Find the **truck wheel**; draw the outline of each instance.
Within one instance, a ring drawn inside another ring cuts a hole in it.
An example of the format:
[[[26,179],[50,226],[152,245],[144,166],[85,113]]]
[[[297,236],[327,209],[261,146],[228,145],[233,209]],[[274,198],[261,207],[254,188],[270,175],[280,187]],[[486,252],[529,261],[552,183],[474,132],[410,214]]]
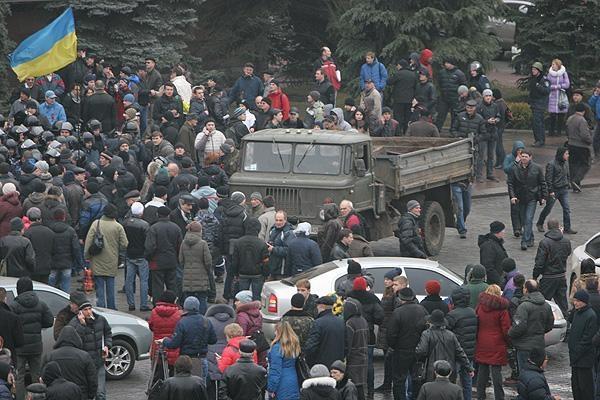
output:
[[[368,213],[367,222],[369,226],[369,241],[374,241],[391,236],[393,236],[393,228],[391,224],[391,220],[387,213],[382,214],[378,219],[375,219],[372,213]]]
[[[424,244],[426,252],[429,256],[434,256],[438,255],[443,245],[445,233],[445,215],[443,209],[439,203],[434,201],[427,201],[424,205],[421,216],[421,228],[423,229],[424,239]]]

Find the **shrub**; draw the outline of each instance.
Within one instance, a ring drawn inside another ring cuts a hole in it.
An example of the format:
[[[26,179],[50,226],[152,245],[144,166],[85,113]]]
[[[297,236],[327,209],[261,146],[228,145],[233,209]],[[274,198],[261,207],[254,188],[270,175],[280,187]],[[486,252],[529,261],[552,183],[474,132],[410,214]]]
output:
[[[532,115],[530,107],[527,103],[523,102],[509,102],[507,103],[512,113],[513,117],[512,121],[507,124],[507,128],[518,129],[532,129]]]

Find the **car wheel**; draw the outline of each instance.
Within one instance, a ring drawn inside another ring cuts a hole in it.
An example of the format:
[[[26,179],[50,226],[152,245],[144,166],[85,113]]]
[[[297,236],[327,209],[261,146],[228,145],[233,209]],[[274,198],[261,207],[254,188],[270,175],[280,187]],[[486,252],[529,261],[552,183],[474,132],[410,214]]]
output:
[[[445,234],[445,215],[443,209],[439,203],[435,201],[427,201],[424,205],[421,216],[421,227],[423,230],[425,250],[429,256],[434,256],[438,255],[443,245]]]
[[[125,378],[132,372],[135,365],[136,355],[134,349],[127,341],[121,339],[117,339],[113,341],[112,347],[109,350],[108,358],[105,361],[106,377],[110,380],[120,380]]]

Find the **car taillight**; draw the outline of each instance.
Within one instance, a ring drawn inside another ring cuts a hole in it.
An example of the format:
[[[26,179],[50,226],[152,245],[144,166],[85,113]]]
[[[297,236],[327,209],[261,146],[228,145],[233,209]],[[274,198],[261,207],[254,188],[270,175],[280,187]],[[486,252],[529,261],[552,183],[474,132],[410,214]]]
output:
[[[277,296],[274,294],[269,295],[268,306],[267,308],[269,313],[277,313]]]

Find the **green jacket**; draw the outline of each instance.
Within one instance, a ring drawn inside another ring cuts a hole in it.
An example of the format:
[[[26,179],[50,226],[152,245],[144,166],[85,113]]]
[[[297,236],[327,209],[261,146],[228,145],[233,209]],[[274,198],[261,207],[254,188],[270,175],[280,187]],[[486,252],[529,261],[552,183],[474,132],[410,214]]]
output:
[[[205,292],[209,290],[209,274],[211,274],[212,262],[211,252],[206,241],[202,240],[202,234],[194,232],[188,231],[179,249],[179,263],[183,265],[184,269],[183,276],[183,291],[188,292]]]
[[[90,260],[90,264],[94,275],[99,276],[115,277],[117,273],[119,258],[119,251],[127,249],[128,241],[124,229],[119,223],[112,219],[103,216],[98,220],[94,221],[91,225],[86,237],[84,249],[84,257]],[[95,233],[99,226],[104,239],[104,247],[98,255],[94,256],[90,256],[89,249],[93,241]]]
[[[468,289],[470,293],[470,297],[469,306],[474,309],[477,307],[479,300],[479,294],[483,292],[487,289],[488,285],[481,279],[472,278],[468,283],[463,286]]]
[[[521,301],[513,318],[513,324],[508,334],[511,339],[514,346],[517,350],[530,351],[535,348],[544,348],[544,335],[553,329],[554,323],[554,316],[551,308],[540,291],[532,293],[528,293],[522,297]]]

